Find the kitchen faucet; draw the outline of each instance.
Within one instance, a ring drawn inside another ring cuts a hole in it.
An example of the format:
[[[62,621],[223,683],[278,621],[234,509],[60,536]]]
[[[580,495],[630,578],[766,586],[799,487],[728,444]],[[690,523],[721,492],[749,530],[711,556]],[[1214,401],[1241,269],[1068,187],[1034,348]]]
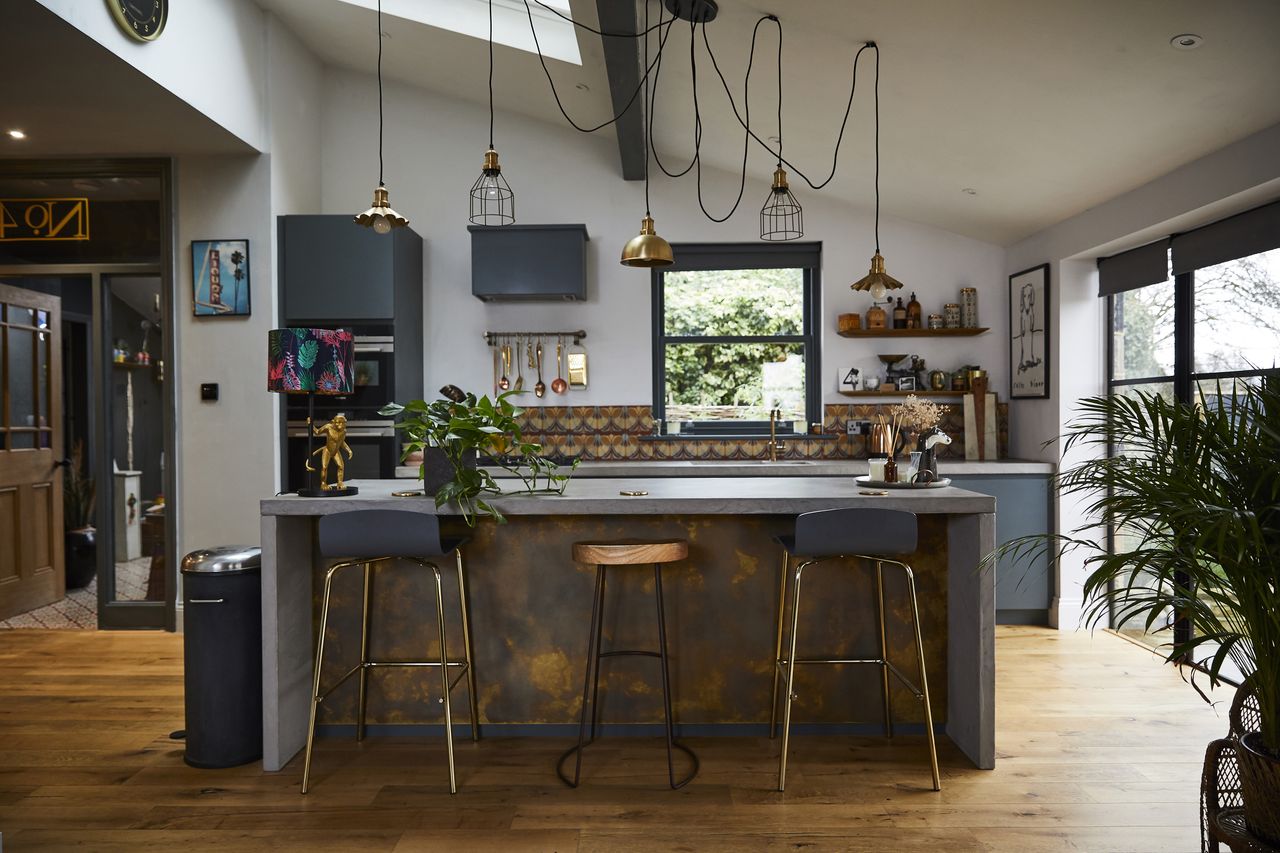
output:
[[[785,445],[778,440],[776,430],[778,421],[781,417],[780,409],[774,407],[770,412],[770,425],[769,462],[778,462],[778,452],[785,449]]]

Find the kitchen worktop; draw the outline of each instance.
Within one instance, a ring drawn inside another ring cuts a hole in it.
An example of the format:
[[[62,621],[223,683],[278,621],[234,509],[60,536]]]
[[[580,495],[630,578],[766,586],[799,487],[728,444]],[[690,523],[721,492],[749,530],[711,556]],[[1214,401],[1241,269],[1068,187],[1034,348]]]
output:
[[[889,491],[887,495],[870,495],[850,477],[758,476],[745,486],[742,477],[713,477],[644,476],[637,464],[635,477],[576,477],[570,480],[563,494],[531,494],[514,492],[489,500],[505,515],[633,515],[678,514],[726,515],[791,514],[840,506],[872,506],[907,510],[924,514],[994,513],[995,498],[954,487]],[[403,480],[348,481],[360,489],[358,496],[317,499],[286,495],[262,500],[262,515],[324,515],[348,510],[391,507],[427,513],[451,514],[449,506],[438,510],[432,497],[393,497],[392,492],[406,488]],[[642,491],[648,494],[628,496],[623,491]],[[758,462],[760,474],[773,470]]]

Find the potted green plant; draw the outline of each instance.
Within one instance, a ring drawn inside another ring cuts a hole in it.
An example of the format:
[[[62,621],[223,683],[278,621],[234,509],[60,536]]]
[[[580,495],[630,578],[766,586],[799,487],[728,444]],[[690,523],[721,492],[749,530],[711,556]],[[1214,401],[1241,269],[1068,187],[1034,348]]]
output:
[[[1246,734],[1238,751],[1246,819],[1253,834],[1274,844],[1280,843],[1280,475],[1280,377],[1271,374],[1254,385],[1237,385],[1230,393],[1202,394],[1198,405],[1180,404],[1149,393],[1098,397],[1079,401],[1081,413],[1063,435],[1064,451],[1087,450],[1089,459],[1057,475],[1059,493],[1083,497],[1091,521],[1068,534],[1029,537],[1009,542],[986,559],[988,566],[1008,555],[1016,561],[1047,552],[1053,558],[1083,552],[1089,573],[1083,588],[1088,624],[1143,621],[1148,629],[1174,616],[1189,623],[1191,639],[1160,647],[1167,660],[1195,662],[1216,686],[1229,660],[1245,675],[1256,694],[1261,719],[1259,731]]]
[[[414,400],[404,404],[393,403],[381,408],[380,415],[399,417],[395,427],[405,434],[402,459],[420,450],[425,455],[419,470],[427,493],[434,496],[437,508],[455,502],[468,525],[474,526],[479,514],[486,514],[502,524],[505,516],[485,498],[504,493],[491,471],[476,465],[480,453],[493,458],[496,464],[513,474],[525,493],[563,494],[570,475],[560,472],[560,466],[541,455],[541,445],[526,441],[518,419],[525,411],[510,401],[517,391],[504,392],[493,399],[464,392],[448,384],[441,389],[442,398],[434,401]]]
[[[66,589],[79,589],[89,584],[96,572],[96,531],[93,525],[95,516],[96,490],[94,480],[86,475],[83,442],[78,439],[74,444],[63,482],[64,536],[64,558]]]

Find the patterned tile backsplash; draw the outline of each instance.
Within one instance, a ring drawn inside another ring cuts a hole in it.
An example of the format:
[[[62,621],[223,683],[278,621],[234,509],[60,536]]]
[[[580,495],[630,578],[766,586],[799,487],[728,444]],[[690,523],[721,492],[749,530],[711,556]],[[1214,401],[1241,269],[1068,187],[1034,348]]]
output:
[[[692,460],[697,459],[750,460],[766,458],[768,441],[764,438],[721,439],[669,436],[653,437],[653,415],[648,405],[623,405],[615,406],[559,406],[529,407],[521,417],[527,439],[542,444],[545,453],[575,456],[594,461]],[[785,459],[846,459],[866,457],[866,436],[846,436],[845,425],[847,420],[869,420],[882,408],[873,404],[829,404],[824,407],[823,435],[785,441]],[[953,404],[943,418],[941,429],[953,438],[953,444],[939,448],[941,458],[964,458],[963,409]],[[997,411],[1000,458],[1008,456],[1008,404],[998,402]]]

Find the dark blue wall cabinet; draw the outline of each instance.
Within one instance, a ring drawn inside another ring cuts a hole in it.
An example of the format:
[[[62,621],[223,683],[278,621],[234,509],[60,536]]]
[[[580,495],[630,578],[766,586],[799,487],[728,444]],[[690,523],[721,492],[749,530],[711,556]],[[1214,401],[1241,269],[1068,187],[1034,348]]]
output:
[[[581,301],[586,299],[586,246],[588,235],[584,224],[550,225],[468,226],[472,242],[472,294],[484,301]]]
[[[992,496],[997,500],[996,527],[996,542],[1002,544],[1025,535],[1042,534],[1052,530],[1050,475],[1025,475],[950,475],[957,487]],[[1047,625],[1053,594],[1053,574],[1046,558],[1041,556],[1032,561],[1024,560],[1015,565],[1007,559],[998,564],[996,576],[997,623]]]

